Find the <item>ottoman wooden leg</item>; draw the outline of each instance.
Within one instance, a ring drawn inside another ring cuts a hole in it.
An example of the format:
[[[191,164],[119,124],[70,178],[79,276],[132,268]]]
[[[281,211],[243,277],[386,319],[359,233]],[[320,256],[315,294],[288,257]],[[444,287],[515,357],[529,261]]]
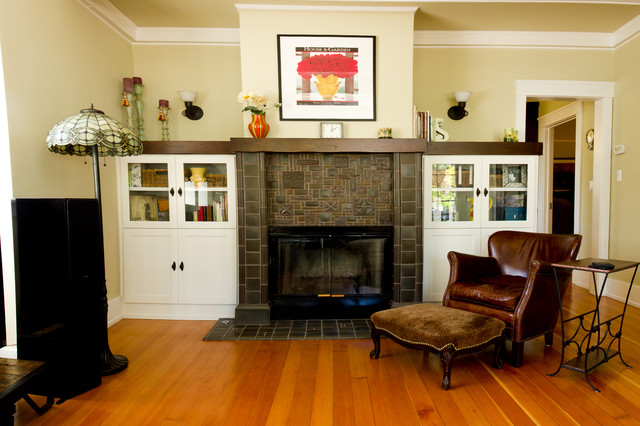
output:
[[[372,324],[371,332],[371,336],[374,344],[374,348],[370,353],[370,359],[378,359],[380,352],[380,334],[376,328]]]
[[[440,358],[442,363],[443,373],[443,380],[441,386],[443,390],[448,390],[450,386],[450,382],[452,363],[454,356],[455,350],[450,346],[448,346],[440,352]]]

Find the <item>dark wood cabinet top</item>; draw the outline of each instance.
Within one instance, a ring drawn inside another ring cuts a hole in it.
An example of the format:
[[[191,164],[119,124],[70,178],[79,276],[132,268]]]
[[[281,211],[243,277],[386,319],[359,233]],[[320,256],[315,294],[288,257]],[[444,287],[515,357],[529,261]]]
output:
[[[398,152],[421,152],[427,155],[542,155],[542,144],[538,142],[525,142],[521,143],[503,142],[428,142],[424,139],[408,138],[379,139],[371,138],[267,138],[263,139],[249,138],[232,138],[228,141],[143,141],[143,154],[232,154],[238,152],[318,152],[322,153],[343,152],[393,153]]]

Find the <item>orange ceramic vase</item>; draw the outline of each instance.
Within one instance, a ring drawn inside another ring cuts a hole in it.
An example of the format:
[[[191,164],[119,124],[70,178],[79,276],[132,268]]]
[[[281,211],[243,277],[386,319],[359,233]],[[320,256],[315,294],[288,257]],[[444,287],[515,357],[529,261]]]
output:
[[[257,114],[252,114],[251,122],[248,126],[249,130],[251,134],[254,138],[265,138],[269,130],[269,126],[266,122],[265,115]]]

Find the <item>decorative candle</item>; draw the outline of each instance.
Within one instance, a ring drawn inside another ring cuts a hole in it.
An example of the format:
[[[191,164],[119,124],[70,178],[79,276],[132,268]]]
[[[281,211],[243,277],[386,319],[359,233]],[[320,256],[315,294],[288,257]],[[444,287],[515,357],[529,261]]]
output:
[[[169,106],[169,101],[164,99],[160,99],[159,102],[159,107],[164,107],[168,108]]]
[[[132,82],[133,80],[133,84],[137,84],[141,85],[143,84],[142,82],[142,78],[140,77],[133,77]]]
[[[133,80],[134,79],[125,77],[124,79],[123,77],[123,91],[126,93],[133,93]]]

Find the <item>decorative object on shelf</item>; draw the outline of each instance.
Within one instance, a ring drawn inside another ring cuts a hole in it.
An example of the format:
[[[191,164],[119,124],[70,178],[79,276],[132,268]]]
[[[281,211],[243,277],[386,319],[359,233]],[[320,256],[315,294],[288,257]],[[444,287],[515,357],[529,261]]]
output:
[[[169,110],[169,101],[164,99],[160,99],[158,109],[159,112],[158,119],[161,123],[162,129],[162,141],[169,141],[169,132],[167,115]]]
[[[343,130],[343,123],[339,122],[320,122],[320,138],[340,138],[344,137]]]
[[[440,118],[433,118],[433,122],[431,140],[440,142],[444,142],[449,140],[449,135],[446,131],[441,128],[444,124],[444,119]]]
[[[589,129],[586,134],[585,137],[586,142],[588,150],[593,150],[594,148],[594,129]]]
[[[505,128],[504,131],[504,136],[503,141],[506,142],[514,142],[515,140],[514,133],[514,129],[512,128]]]
[[[470,91],[457,91],[453,93],[458,104],[449,109],[447,115],[453,120],[460,120],[468,115],[468,111],[465,110],[466,103],[468,99],[472,92]]]
[[[133,113],[133,109],[132,105],[133,99],[133,79],[126,76],[123,80],[123,98],[120,106],[124,106],[126,111],[127,117],[127,126],[134,130]]]
[[[203,110],[199,107],[193,104],[197,91],[186,91],[182,90],[177,92],[185,104],[185,109],[181,114],[191,120],[200,120],[203,116]]]
[[[262,138],[266,137],[270,127],[266,122],[266,113],[268,109],[278,108],[282,105],[276,102],[270,107],[268,107],[268,97],[263,95],[257,95],[252,92],[243,91],[238,94],[237,101],[243,104],[243,112],[248,111],[252,113],[251,121],[248,126],[249,131],[254,138]]]
[[[378,138],[392,138],[392,128],[379,128],[378,131]]]
[[[190,181],[196,183],[206,182],[207,180],[205,176],[206,168],[192,167],[194,168],[190,168],[191,174]]]
[[[343,120],[376,121],[375,102],[375,36],[346,36],[278,35],[279,78],[281,102],[283,106],[280,112],[280,120]]]
[[[265,115],[257,114],[251,114],[251,121],[248,126],[249,131],[254,138],[265,138],[269,131],[270,127],[266,121]]]
[[[143,86],[141,77],[133,77],[133,87],[134,93],[136,97],[134,103],[136,108],[137,114],[138,132],[138,136],[142,141],[146,140],[144,133],[143,103],[142,98],[143,90]]]
[[[84,156],[91,155],[93,159],[95,197],[98,201],[100,226],[102,229],[102,215],[99,164],[99,157],[126,156],[138,155],[142,153],[142,146],[141,139],[129,128],[121,124],[101,111],[94,109],[92,104],[91,109],[84,109],[79,113],[65,119],[56,124],[50,131],[47,137],[47,145],[49,150],[57,154]],[[103,345],[102,362],[102,375],[108,375],[117,373],[125,369],[128,365],[128,360],[125,356],[112,354],[108,343],[107,322],[108,304],[106,282],[105,282],[101,293],[102,307],[102,334]],[[100,235],[104,235],[101,230]]]

